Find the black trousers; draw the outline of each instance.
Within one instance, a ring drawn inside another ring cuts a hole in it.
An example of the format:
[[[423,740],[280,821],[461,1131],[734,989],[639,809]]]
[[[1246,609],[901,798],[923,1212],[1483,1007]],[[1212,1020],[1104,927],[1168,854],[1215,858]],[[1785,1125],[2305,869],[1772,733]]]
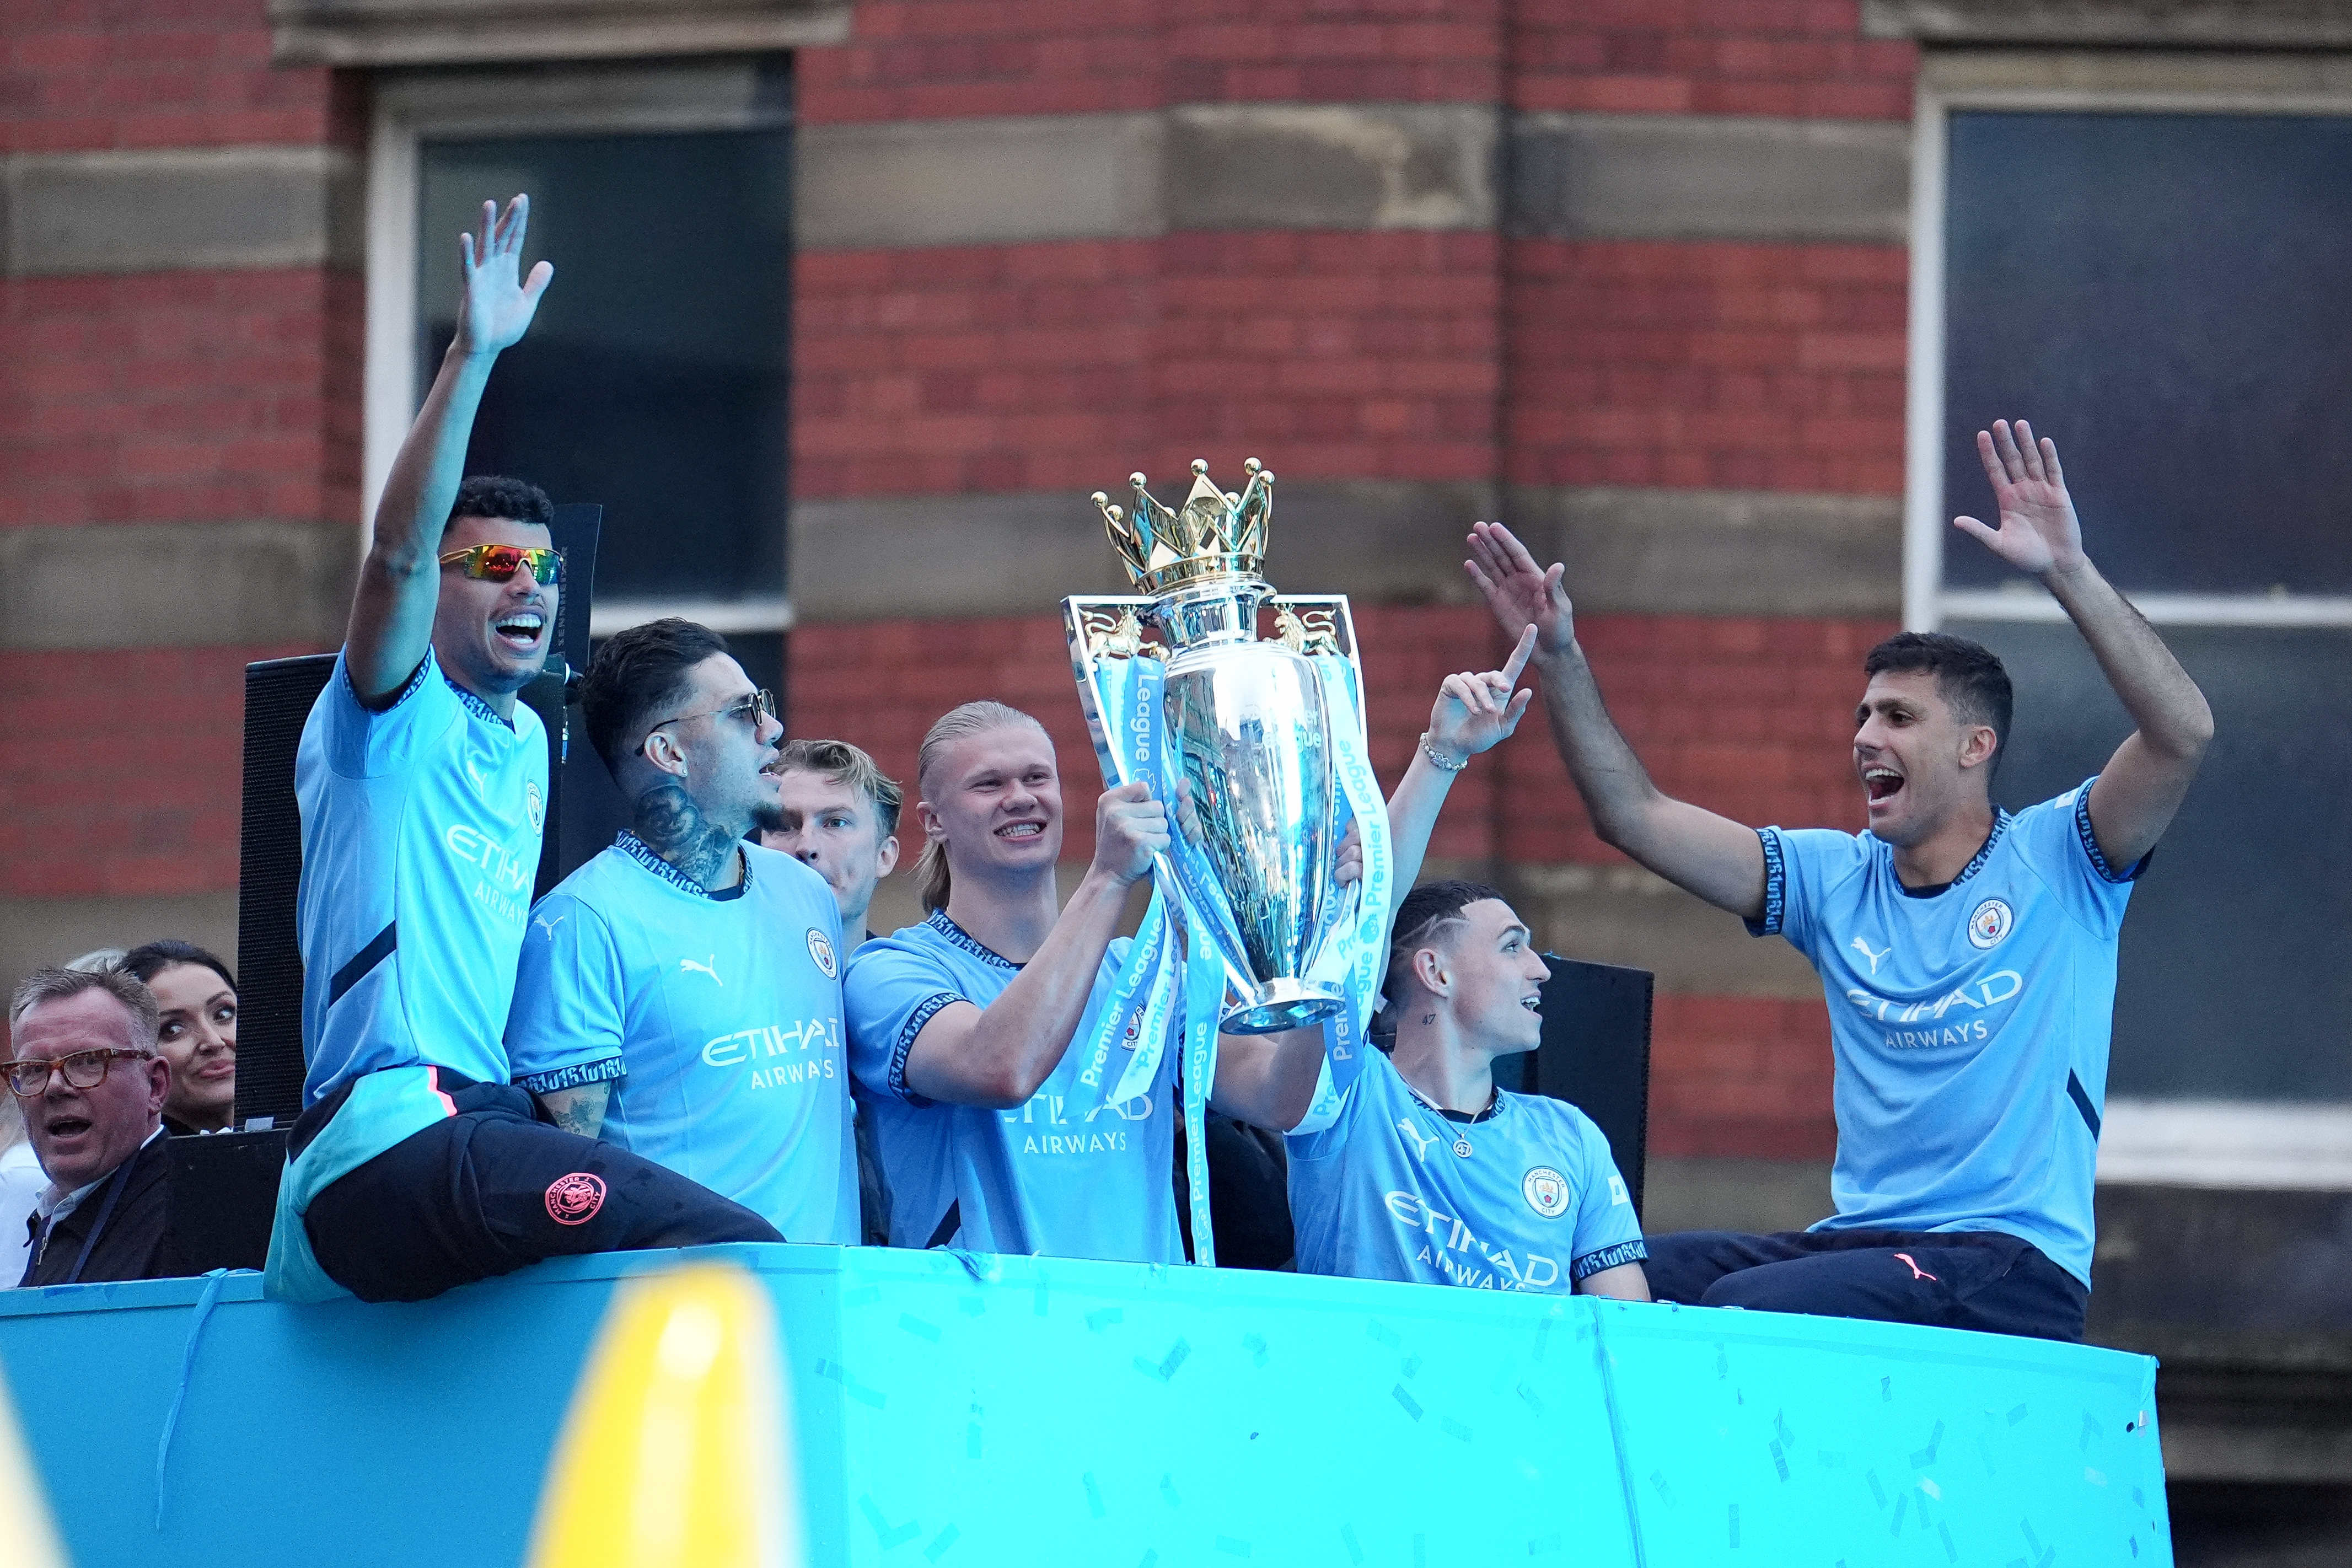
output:
[[[2028,1242],[2002,1233],[1842,1230],[1752,1235],[1725,1232],[1682,1232],[1650,1237],[1645,1274],[1654,1298],[1682,1303],[1897,1321],[2071,1342],[2082,1340],[2089,1289]]]
[[[362,1300],[414,1300],[557,1256],[784,1238],[761,1216],[651,1161],[542,1122],[530,1093],[513,1086],[472,1083],[444,1069],[437,1081],[458,1112],[401,1142],[326,1187],[311,1201],[304,1223],[314,1254],[326,1273]],[[340,1094],[310,1108],[296,1123],[290,1149],[298,1154],[341,1107]]]

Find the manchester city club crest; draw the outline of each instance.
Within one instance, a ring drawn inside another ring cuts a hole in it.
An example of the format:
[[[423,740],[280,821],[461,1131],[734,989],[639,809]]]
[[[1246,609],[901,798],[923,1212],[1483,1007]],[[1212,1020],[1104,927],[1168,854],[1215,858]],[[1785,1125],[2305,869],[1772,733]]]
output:
[[[541,789],[535,782],[526,782],[524,798],[527,817],[533,832],[544,831],[544,804]]]
[[[829,980],[836,976],[836,961],[832,942],[817,928],[809,928],[806,933],[806,942],[810,955],[823,974]]]
[[[1970,916],[1968,927],[1969,940],[1979,950],[1989,950],[2000,943],[2012,929],[2014,918],[2011,906],[1999,898],[1990,898],[1979,903]]]
[[[1564,1213],[1569,1205],[1569,1185],[1562,1174],[1551,1166],[1540,1165],[1528,1170],[1522,1181],[1523,1194],[1531,1208],[1544,1217],[1556,1217]]]

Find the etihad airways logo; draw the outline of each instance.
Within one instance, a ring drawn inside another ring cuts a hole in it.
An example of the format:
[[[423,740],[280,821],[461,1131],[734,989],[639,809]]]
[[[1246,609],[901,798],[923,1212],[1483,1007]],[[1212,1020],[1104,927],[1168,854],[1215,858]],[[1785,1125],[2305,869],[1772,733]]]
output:
[[[1844,995],[1865,1017],[1884,1026],[1884,1045],[1892,1049],[1916,1049],[1940,1046],[1979,1044],[1989,1040],[1995,1019],[1986,1016],[2021,994],[2023,978],[2015,971],[2004,970],[1977,978],[1937,999],[1908,1004],[1883,997],[1863,988],[1849,989]]]
[[[1522,1258],[1515,1258],[1508,1247],[1491,1250],[1461,1218],[1439,1211],[1418,1194],[1390,1190],[1383,1200],[1394,1221],[1425,1237],[1414,1260],[1434,1270],[1454,1286],[1475,1289],[1525,1290],[1549,1289],[1559,1283],[1562,1274],[1557,1259],[1530,1251]]]
[[[810,1018],[800,1023],[756,1026],[719,1036],[707,1041],[699,1054],[706,1066],[723,1068],[797,1053],[840,1051],[839,1019]],[[836,1076],[830,1055],[817,1060],[782,1066],[754,1074],[752,1088],[782,1087],[814,1078]]]

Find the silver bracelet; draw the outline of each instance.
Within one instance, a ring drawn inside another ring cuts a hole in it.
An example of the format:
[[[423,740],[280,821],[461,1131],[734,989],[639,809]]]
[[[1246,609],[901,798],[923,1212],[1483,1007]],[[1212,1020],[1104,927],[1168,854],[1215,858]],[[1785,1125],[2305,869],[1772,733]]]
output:
[[[1457,773],[1466,768],[1469,759],[1467,754],[1452,760],[1437,750],[1433,743],[1429,732],[1423,731],[1420,738],[1420,749],[1433,766],[1450,773]]]

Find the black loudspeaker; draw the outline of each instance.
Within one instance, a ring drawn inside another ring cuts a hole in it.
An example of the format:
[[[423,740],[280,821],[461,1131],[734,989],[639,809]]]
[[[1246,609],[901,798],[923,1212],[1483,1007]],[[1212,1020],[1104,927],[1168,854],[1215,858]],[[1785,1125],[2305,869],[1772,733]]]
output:
[[[1538,1093],[1572,1103],[1591,1118],[1607,1138],[1639,1217],[1643,1206],[1654,981],[1651,972],[1544,954],[1552,974],[1542,987],[1542,1030],[1538,1051],[1496,1060],[1494,1072],[1500,1087],[1520,1092]]]
[[[256,663],[247,668],[240,864],[237,1125],[259,1116],[289,1126],[301,1110],[305,1064],[301,1037],[303,968],[297,937],[296,900],[301,868],[300,828],[293,771],[300,733],[338,656],[324,654]],[[521,698],[541,716],[550,745],[550,802],[536,893],[542,892],[610,842],[626,818],[616,790],[564,700],[571,682],[552,672],[527,688]],[[602,506],[581,503],[558,506],[550,530],[566,562],[552,650],[576,674],[588,661],[595,557],[601,531]]]
[[[161,1265],[165,1275],[197,1275],[217,1268],[261,1268],[266,1262],[279,1179],[285,1163],[288,1129],[167,1138],[166,1217]]]
[[[294,785],[294,759],[302,729],[336,662],[337,655],[326,654],[252,663],[246,673],[238,933],[239,1014],[236,1115],[240,1127],[250,1118],[268,1117],[289,1125],[301,1108],[305,1068],[301,1037],[303,969],[297,935],[296,896],[301,864],[299,821]]]

